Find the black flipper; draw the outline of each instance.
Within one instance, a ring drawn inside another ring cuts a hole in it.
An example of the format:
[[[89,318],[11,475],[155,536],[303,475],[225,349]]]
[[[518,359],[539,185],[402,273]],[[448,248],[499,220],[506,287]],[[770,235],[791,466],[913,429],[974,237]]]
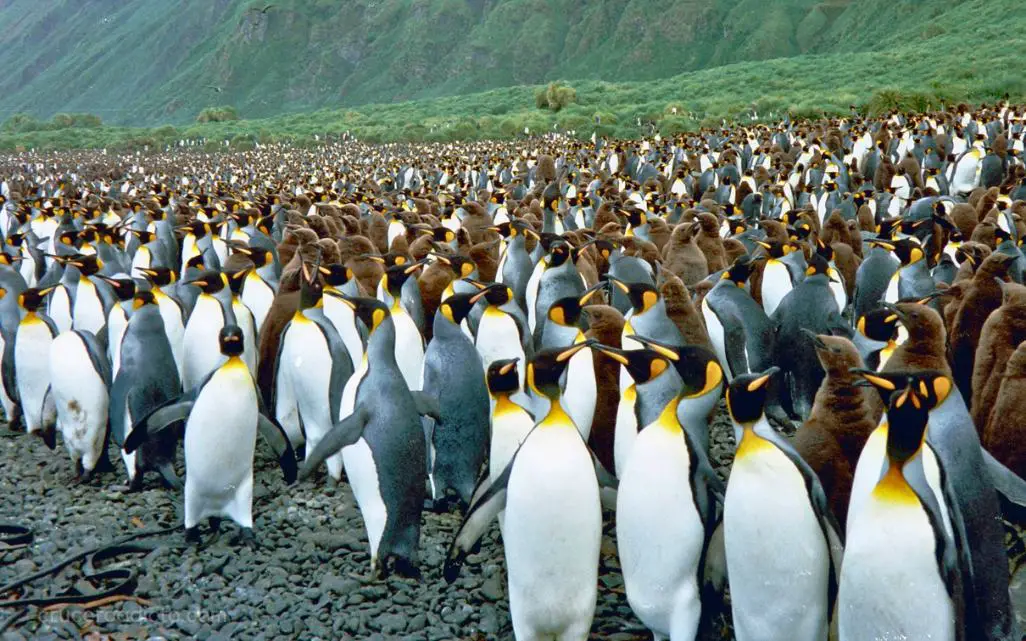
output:
[[[158,408],[134,425],[131,433],[127,436],[123,445],[124,451],[130,454],[136,450],[148,439],[159,432],[176,423],[187,419],[195,401],[190,399],[176,401]]]
[[[464,559],[506,504],[507,486],[516,455],[514,455],[503,471],[487,488],[483,493],[475,492],[480,495],[469,508],[463,522],[450,547],[443,571],[444,579],[451,584],[458,576]]]
[[[427,416],[433,419],[438,423],[441,423],[440,408],[436,398],[421,391],[411,391],[414,400],[418,414],[422,416]]]
[[[986,450],[986,449],[981,448],[984,464],[1006,511],[1011,511],[1010,516],[1015,516],[1017,521],[1026,520],[1026,481],[996,459]]]
[[[56,413],[55,402],[52,392],[52,388],[48,386],[44,396],[42,405],[43,409],[42,415],[44,424],[40,434],[43,441],[50,450],[55,450],[56,446],[56,425],[55,421],[48,420],[49,413],[48,406],[52,409],[52,414],[55,418]]]
[[[367,410],[361,407],[357,409],[349,416],[336,423],[312,452],[307,452],[304,463],[299,472],[299,480],[305,479],[325,460],[345,447],[352,445],[358,441],[362,434],[369,416]]]
[[[273,450],[278,458],[279,463],[283,471],[286,483],[291,484],[297,480],[297,461],[295,453],[289,440],[283,429],[276,421],[261,413],[258,417],[258,430],[260,434]]]

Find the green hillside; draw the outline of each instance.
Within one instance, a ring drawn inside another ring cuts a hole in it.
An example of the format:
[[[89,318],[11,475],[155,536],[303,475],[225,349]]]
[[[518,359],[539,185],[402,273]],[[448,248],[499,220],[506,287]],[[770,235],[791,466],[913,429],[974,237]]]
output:
[[[107,123],[134,125],[187,124],[206,106],[233,105],[245,118],[263,118],[284,113],[480,93],[485,90],[568,79],[580,90],[581,108],[564,116],[590,116],[598,108],[628,116],[671,100],[714,105],[776,95],[787,106],[798,98],[812,106],[835,104],[839,88],[856,100],[891,83],[901,89],[931,89],[930,83],[975,91],[1013,85],[1014,52],[1023,50],[1026,19],[1019,0],[608,0],[599,3],[570,0],[137,0],[0,0],[0,121],[22,111],[47,120],[57,112],[91,112]],[[502,115],[533,107],[533,90],[524,88],[461,100],[401,107],[423,114],[447,108],[449,116],[483,116],[506,107]],[[599,85],[582,80],[656,82],[621,86],[607,102]],[[731,63],[772,60],[763,64],[720,68]],[[381,108],[366,109],[368,118],[384,118]],[[816,89],[808,74],[819,82],[820,97],[806,95]],[[280,130],[288,119],[262,125]]]

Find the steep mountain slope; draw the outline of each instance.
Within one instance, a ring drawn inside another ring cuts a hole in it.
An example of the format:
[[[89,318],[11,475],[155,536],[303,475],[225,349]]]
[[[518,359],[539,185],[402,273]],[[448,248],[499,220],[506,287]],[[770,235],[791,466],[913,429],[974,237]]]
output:
[[[735,62],[795,56],[800,54],[873,51],[930,39],[959,27],[945,17],[973,0],[613,0],[582,2],[575,0],[132,0],[0,0],[0,120],[21,110],[46,118],[56,112],[89,111],[112,123],[143,124],[189,122],[205,106],[234,104],[245,117],[261,117],[291,111],[452,95],[558,79],[649,80]]]

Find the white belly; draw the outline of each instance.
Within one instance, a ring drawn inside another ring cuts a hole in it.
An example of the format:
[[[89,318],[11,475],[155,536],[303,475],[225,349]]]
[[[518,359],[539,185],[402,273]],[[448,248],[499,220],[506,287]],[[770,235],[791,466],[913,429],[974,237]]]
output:
[[[614,465],[617,479],[623,474],[633,445],[638,435],[637,418],[635,413],[636,389],[632,386],[622,394],[618,405],[614,433]]]
[[[593,354],[590,349],[583,349],[570,359],[567,371],[566,386],[563,397],[564,408],[573,420],[586,443],[589,437],[597,398],[597,387],[594,373]]]
[[[261,328],[273,301],[274,293],[259,277],[252,273],[247,278],[241,297],[242,301],[251,311],[254,317],[255,327],[257,331]]]
[[[489,466],[489,477],[492,481],[501,473],[533,427],[535,422],[525,410],[513,411],[493,414],[491,424],[491,436]]]
[[[131,267],[131,274],[133,278],[142,279],[146,276],[139,270],[144,269],[148,269],[151,267],[152,257],[149,249],[144,246],[140,246],[133,257]]]
[[[596,605],[598,564],[602,522],[599,491],[591,459],[578,433],[569,425],[536,429],[521,448],[508,483],[503,539],[508,570],[510,610],[516,636],[527,638],[533,630],[542,635],[556,636],[569,629],[589,629]]]
[[[95,336],[103,328],[106,322],[105,313],[95,285],[87,279],[83,278],[79,281],[73,311],[73,328],[92,332]]]
[[[783,299],[793,288],[790,278],[790,274],[786,265],[777,259],[769,259],[765,266],[761,283],[762,304],[767,316],[771,316]]]
[[[919,505],[895,504],[874,499],[866,503],[864,514],[855,528],[850,527],[839,582],[838,607],[840,639],[928,639],[932,641],[949,641],[955,639],[955,618],[952,605],[940,576],[935,555],[935,537],[926,513]]]
[[[50,382],[49,365],[49,354],[53,338],[48,327],[41,321],[37,319],[29,322],[24,321],[19,325],[15,345],[16,386],[19,394],[27,432],[31,433],[43,429],[43,402],[45,393]]]
[[[255,322],[252,312],[240,300],[234,299],[232,306],[233,311],[236,321],[236,325],[243,331],[244,347],[244,351],[242,357],[252,375],[256,378],[257,370],[257,334]]]
[[[183,322],[182,310],[174,300],[161,292],[156,295],[159,311],[163,321],[164,327],[179,374],[180,380],[184,381],[184,354],[185,326]]]
[[[324,314],[334,326],[343,341],[351,359],[354,370],[363,358],[363,346],[362,339],[355,323],[355,315],[352,309],[343,303],[329,296],[324,296]]]
[[[629,605],[641,621],[655,633],[669,637],[672,631],[690,632],[689,638],[694,638],[701,611],[697,575],[702,556],[705,533],[691,490],[690,457],[685,439],[679,430],[671,430],[654,423],[639,433],[619,482],[616,513],[617,543]]]
[[[392,317],[395,324],[395,354],[397,363],[407,385],[411,391],[420,390],[423,386],[422,382],[424,355],[424,347],[423,338],[411,317],[404,311],[393,310]]]
[[[519,332],[512,316],[493,308],[489,306],[483,314],[478,328],[476,346],[482,361],[483,368],[486,372],[490,364],[498,360],[519,358],[518,372],[521,388],[523,388],[526,365],[525,354],[519,338]]]
[[[884,297],[884,302],[895,303],[900,299],[899,293],[900,269],[894,273],[894,274],[889,281]]]
[[[769,444],[760,444],[757,451],[736,459],[728,483],[724,509],[724,531],[735,633],[738,641],[788,639],[812,641],[826,639],[828,619],[828,589],[830,557],[825,537],[811,504],[804,479],[792,462],[777,448]]]
[[[65,332],[55,337],[50,352],[49,365],[52,390],[57,416],[57,425],[73,461],[82,461],[85,470],[93,469],[102,450],[108,417],[108,388],[94,368],[88,350],[80,337],[72,332]]]
[[[63,285],[58,285],[51,294],[48,300],[47,314],[55,324],[58,332],[66,331],[72,329],[72,305],[67,288]]]
[[[887,429],[878,427],[871,434],[863,448],[855,469],[850,497],[846,528],[847,535],[851,535],[855,522],[881,477],[886,456]],[[939,468],[933,451],[927,444],[922,451],[922,459],[925,476],[939,506],[944,529],[948,536],[952,536],[952,526],[942,487]]]
[[[379,480],[373,455],[367,442],[362,437],[353,445],[342,449],[342,454],[348,479],[365,525],[369,543],[372,568],[376,567],[377,553],[387,520],[387,508],[379,490]]]
[[[291,382],[292,390],[305,431],[307,452],[313,450],[335,424],[330,412],[330,391],[332,364],[331,356],[326,342],[320,330],[312,321],[304,320],[294,320],[286,335],[287,345],[282,357],[284,362],[279,363],[279,374],[284,368],[288,369],[287,380]],[[340,478],[342,461],[340,456],[334,455],[327,460],[329,474],[336,479]]]
[[[220,350],[218,339],[220,330],[224,327],[224,315],[220,303],[211,296],[202,293],[198,298],[193,312],[185,328],[183,339],[184,347],[183,353],[184,363],[183,389],[188,390],[199,384],[208,374],[223,363],[225,359]]]
[[[526,299],[529,330],[533,333],[537,321],[535,309],[540,280],[546,268],[547,263],[543,257],[535,266],[529,279],[526,290]]]
[[[258,407],[255,385],[247,368],[231,364],[217,371],[200,393],[187,420],[184,442],[186,473],[186,504],[187,522],[190,515],[196,519],[223,514],[231,517],[238,522],[248,516],[251,506],[252,471],[258,420]],[[248,490],[250,494],[239,501],[240,493]]]
[[[119,304],[116,304],[109,315],[107,324],[108,328],[108,357],[112,366],[112,380],[115,378],[120,368],[121,352],[121,344],[124,334],[127,329],[128,320],[124,310]]]

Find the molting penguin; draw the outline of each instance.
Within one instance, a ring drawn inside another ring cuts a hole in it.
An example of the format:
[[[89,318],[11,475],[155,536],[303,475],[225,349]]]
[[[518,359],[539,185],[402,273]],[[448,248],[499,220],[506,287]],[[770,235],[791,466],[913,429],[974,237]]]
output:
[[[104,349],[92,333],[82,330],[69,330],[58,335],[52,342],[49,358],[51,392],[57,415],[56,424],[76,468],[76,475],[83,481],[88,480],[98,465],[110,466],[106,456],[108,424],[109,390],[111,383],[111,368]]]
[[[219,349],[226,361],[183,396],[158,408],[137,423],[125,441],[125,452],[132,453],[148,438],[174,424],[185,421],[184,446],[186,477],[184,492],[184,520],[186,540],[199,542],[198,524],[208,516],[216,526],[221,516],[227,516],[239,526],[243,540],[252,540],[253,463],[257,433],[264,437],[275,452],[288,484],[296,480],[296,459],[287,434],[264,413],[254,378],[242,358],[245,343],[241,328],[227,324],[218,334]]]

